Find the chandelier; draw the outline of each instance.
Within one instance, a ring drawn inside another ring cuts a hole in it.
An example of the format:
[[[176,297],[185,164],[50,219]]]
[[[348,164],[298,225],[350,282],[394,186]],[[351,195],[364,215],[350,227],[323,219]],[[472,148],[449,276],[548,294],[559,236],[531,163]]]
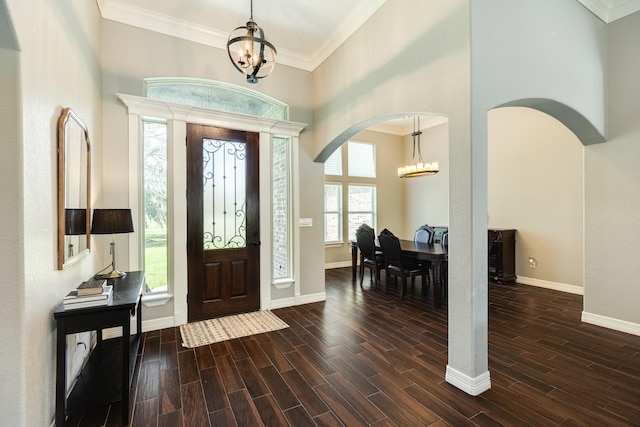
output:
[[[253,84],[257,83],[259,79],[263,78],[270,74],[275,64],[277,53],[276,48],[264,38],[264,32],[253,19],[253,1],[251,0],[251,14],[250,19],[245,26],[238,27],[233,30],[229,36],[227,44],[227,49],[229,57],[235,68],[246,77],[246,81]]]
[[[399,178],[407,178],[431,175],[438,173],[439,169],[438,162],[426,163],[423,160],[421,154],[421,146],[420,137],[422,133],[420,129],[420,119],[418,115],[416,124],[416,119],[414,116],[414,130],[412,134],[413,140],[413,148],[412,163],[402,167],[399,167],[397,173]]]

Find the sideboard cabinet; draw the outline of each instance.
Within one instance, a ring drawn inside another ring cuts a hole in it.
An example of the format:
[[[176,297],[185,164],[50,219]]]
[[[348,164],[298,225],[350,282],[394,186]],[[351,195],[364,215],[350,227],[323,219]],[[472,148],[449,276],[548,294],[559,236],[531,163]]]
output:
[[[489,281],[501,284],[507,284],[516,282],[515,265],[515,257],[516,229],[488,229],[488,277]]]

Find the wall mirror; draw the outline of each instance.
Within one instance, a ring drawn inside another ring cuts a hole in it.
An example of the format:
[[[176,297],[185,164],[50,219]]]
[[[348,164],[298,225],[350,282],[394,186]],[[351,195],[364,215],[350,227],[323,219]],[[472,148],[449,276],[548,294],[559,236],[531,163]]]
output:
[[[90,142],[87,128],[83,121],[69,108],[64,108],[58,122],[58,269],[60,270],[76,262],[90,251],[90,220],[91,216],[90,197]]]

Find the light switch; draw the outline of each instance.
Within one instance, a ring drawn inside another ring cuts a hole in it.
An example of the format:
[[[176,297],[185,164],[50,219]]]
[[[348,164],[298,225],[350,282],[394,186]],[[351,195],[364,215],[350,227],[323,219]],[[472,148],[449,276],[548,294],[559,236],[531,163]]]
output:
[[[300,218],[299,221],[299,226],[302,227],[311,227],[313,226],[313,222],[312,218]]]

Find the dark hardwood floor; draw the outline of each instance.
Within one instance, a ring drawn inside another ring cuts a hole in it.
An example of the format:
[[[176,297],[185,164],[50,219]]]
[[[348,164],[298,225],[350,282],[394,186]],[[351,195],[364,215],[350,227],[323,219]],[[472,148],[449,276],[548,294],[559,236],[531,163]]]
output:
[[[582,297],[523,285],[489,285],[489,366],[493,388],[474,398],[443,381],[447,358],[447,308],[434,309],[432,298],[423,298],[418,288],[401,303],[396,295],[370,290],[366,278],[364,290],[352,282],[350,268],[330,270],[326,274],[327,302],[274,310],[291,328],[193,349],[181,348],[178,328],[146,333],[132,389],[132,426],[349,426],[515,426],[619,426],[640,425],[640,337],[581,323]],[[94,409],[68,420],[67,426],[120,426],[119,404]]]

